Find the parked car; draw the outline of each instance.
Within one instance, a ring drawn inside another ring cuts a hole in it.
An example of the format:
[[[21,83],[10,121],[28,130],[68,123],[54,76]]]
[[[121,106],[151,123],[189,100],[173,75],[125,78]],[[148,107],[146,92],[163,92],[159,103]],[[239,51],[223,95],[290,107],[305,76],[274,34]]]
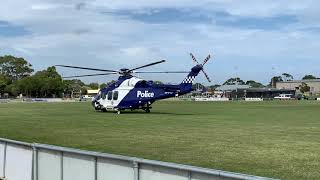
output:
[[[274,97],[274,99],[283,100],[290,100],[295,99],[293,94],[281,94],[278,96]]]
[[[299,94],[294,97],[298,100],[308,100],[308,98],[303,94]]]

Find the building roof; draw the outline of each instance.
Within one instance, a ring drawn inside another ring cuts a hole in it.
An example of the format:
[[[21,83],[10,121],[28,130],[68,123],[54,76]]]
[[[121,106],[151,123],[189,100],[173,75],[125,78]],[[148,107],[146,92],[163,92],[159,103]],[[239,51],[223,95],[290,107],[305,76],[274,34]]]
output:
[[[314,82],[320,82],[320,79],[307,79],[305,80],[296,80],[288,81],[276,82],[279,83],[302,83],[305,82],[303,83]]]
[[[99,89],[95,90],[87,90],[87,94],[98,94],[99,90]]]
[[[282,89],[272,88],[248,88],[244,89],[240,89],[247,92],[285,92],[292,91],[294,92],[295,90]]]
[[[230,91],[238,89],[246,89],[252,87],[248,85],[223,85],[221,86],[216,88],[216,91]]]

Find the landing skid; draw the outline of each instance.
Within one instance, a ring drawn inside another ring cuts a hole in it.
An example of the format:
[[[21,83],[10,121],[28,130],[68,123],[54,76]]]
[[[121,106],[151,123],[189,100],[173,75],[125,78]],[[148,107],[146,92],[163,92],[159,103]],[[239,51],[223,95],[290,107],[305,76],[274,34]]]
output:
[[[114,113],[120,114],[127,109],[115,109],[117,108],[113,109],[108,109],[104,108],[98,109],[97,108],[94,110],[98,111],[100,110],[102,112],[116,112]],[[142,110],[146,112],[146,113],[150,113],[152,108],[153,107],[148,106],[150,107],[146,107],[136,108],[132,109],[132,108],[126,110],[130,110],[132,111],[141,109]]]
[[[149,106],[146,107],[145,107],[140,108],[146,112],[146,113],[150,113],[151,111],[149,110],[153,108]]]

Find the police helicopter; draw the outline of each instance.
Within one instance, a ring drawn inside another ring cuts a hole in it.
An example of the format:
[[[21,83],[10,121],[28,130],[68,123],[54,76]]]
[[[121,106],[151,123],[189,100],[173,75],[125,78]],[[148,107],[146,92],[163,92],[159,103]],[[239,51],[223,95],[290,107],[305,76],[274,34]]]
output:
[[[205,58],[202,64],[200,64],[192,53],[189,53],[196,65],[189,71],[137,71],[137,70],[165,62],[165,60],[159,61],[131,69],[124,68],[119,70],[112,70],[92,68],[64,65],[55,65],[61,67],[88,70],[102,72],[98,74],[92,74],[63,77],[66,78],[74,78],[94,76],[119,75],[119,77],[117,81],[102,89],[99,92],[92,100],[92,104],[95,110],[104,112],[111,111],[115,111],[119,114],[125,110],[136,110],[141,109],[148,113],[150,112],[151,106],[155,101],[180,96],[189,93],[193,90],[192,85],[197,75],[202,71],[209,82],[211,82],[210,78],[204,70],[204,65],[208,62],[211,57],[210,54]],[[176,85],[166,84],[156,84],[151,81],[147,81],[134,76],[134,74],[146,74],[149,73],[159,74],[178,73],[188,73],[187,77],[183,80],[181,84]]]

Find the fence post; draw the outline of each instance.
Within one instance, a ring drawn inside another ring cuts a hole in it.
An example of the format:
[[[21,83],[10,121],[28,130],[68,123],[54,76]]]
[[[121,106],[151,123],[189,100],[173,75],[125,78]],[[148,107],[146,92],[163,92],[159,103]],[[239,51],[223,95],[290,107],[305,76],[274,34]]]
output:
[[[32,144],[32,148],[33,152],[32,157],[33,158],[32,161],[32,180],[38,180],[38,151],[35,145],[36,144]]]
[[[133,162],[134,174],[134,180],[139,180],[139,163],[135,161]]]
[[[9,143],[5,142],[4,145],[4,151],[3,166],[3,174],[4,178],[3,176],[4,180],[6,177],[6,160],[7,156],[6,158],[7,150],[7,144]]]
[[[63,165],[64,161],[63,163],[64,156],[64,152],[62,150],[61,152],[61,163],[60,161],[61,165],[60,163],[61,173],[61,180],[63,180],[64,173],[64,169]]]
[[[188,171],[188,180],[192,180],[192,172],[190,171]]]
[[[98,157],[95,157],[95,169],[94,167],[95,172],[94,177],[95,175],[94,179],[97,180],[98,180]]]

